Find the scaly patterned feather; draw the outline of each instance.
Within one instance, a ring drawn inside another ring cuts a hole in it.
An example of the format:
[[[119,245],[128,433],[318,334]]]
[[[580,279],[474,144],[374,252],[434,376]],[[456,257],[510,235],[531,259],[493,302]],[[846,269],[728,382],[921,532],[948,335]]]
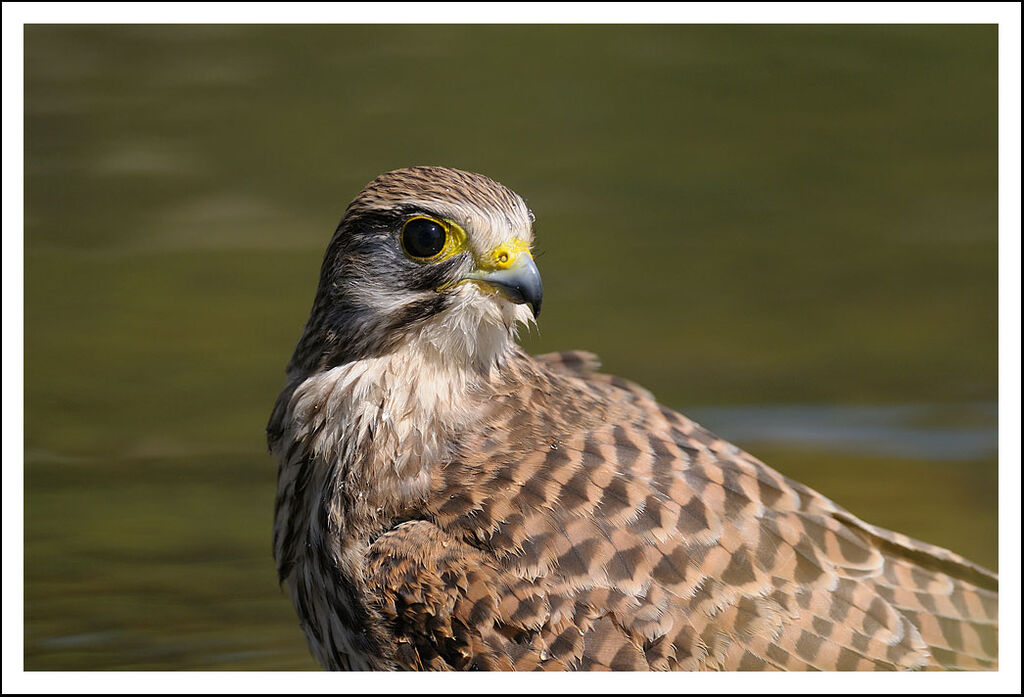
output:
[[[424,512],[432,535],[448,540],[433,557],[426,542],[395,547],[401,526],[371,547],[371,560],[387,551],[390,569],[404,550],[415,555],[417,572],[371,572],[374,593],[385,599],[395,636],[410,647],[405,667],[474,667],[608,669],[738,669],[887,670],[930,667],[987,668],[996,660],[994,577],[955,555],[867,525],[817,493],[791,481],[623,382],[587,373],[594,359],[562,354],[535,359],[519,353],[478,432],[461,434],[455,458],[438,471]],[[453,587],[437,583],[443,570],[464,579],[463,566],[483,576],[472,593],[463,579]],[[428,614],[411,629],[394,604],[411,593],[418,601],[401,601]],[[947,575],[958,571],[976,583]],[[431,621],[444,630],[428,632]]]

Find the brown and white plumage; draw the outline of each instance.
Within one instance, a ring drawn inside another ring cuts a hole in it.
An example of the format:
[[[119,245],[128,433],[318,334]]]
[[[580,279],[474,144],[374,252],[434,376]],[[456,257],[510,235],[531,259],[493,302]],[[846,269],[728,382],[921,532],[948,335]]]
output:
[[[532,216],[519,196],[484,176],[443,168],[413,168],[383,174],[352,202],[326,254],[316,301],[268,428],[269,444],[280,465],[275,521],[275,555],[315,657],[329,669],[664,670],[893,670],[929,668],[994,669],[997,657],[997,577],[951,552],[873,526],[655,401],[649,392],[627,381],[598,373],[595,357],[578,351],[530,357],[514,343],[515,324],[531,321],[539,302],[539,279],[515,283],[536,270],[524,246],[532,242]],[[432,260],[405,253],[404,223],[423,216],[465,232],[464,244]],[[513,250],[507,261],[495,250]]]

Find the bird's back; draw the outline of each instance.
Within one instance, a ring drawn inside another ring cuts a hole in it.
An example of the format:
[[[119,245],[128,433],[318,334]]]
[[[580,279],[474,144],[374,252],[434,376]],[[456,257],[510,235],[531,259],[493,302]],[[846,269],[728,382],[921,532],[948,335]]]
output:
[[[997,660],[997,578],[953,553],[864,523],[823,496],[787,478],[684,417],[659,405],[642,387],[592,371],[594,362],[589,354],[565,353],[532,358],[516,351],[501,384],[481,404],[477,426],[458,435],[450,459],[433,469],[431,491],[421,508],[374,540],[366,551],[363,592],[390,646],[383,667],[453,669],[566,669],[887,670],[933,668],[992,669]]]

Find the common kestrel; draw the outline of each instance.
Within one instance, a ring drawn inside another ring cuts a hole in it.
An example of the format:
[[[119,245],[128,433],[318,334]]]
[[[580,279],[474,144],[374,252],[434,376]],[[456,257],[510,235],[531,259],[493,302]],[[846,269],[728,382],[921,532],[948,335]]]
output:
[[[533,216],[521,196],[485,176],[441,167],[415,167],[382,174],[353,199],[328,246],[312,311],[287,369],[287,381],[268,424],[268,442],[280,466],[274,530],[274,554],[315,657],[327,669],[652,670],[807,670],[995,669],[997,663],[997,576],[951,552],[869,524],[660,403],[643,387],[599,372],[593,355],[576,351],[530,357],[515,342],[517,326],[534,321],[543,298],[540,276],[531,254]]]

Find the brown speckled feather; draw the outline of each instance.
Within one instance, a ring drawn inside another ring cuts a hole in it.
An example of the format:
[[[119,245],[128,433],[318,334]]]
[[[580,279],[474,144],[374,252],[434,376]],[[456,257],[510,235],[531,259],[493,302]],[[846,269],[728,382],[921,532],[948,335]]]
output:
[[[494,245],[511,238],[530,242],[532,218],[519,196],[483,176],[439,168],[414,168],[381,175],[353,202],[328,251],[314,308],[268,428],[269,443],[280,464],[275,523],[275,555],[315,657],[327,668],[466,670],[835,670],[994,669],[997,664],[998,577],[951,552],[874,527],[670,409],[634,383],[598,373],[594,354],[574,351],[530,357],[511,341],[524,307],[457,281]],[[443,267],[401,258],[395,232],[410,215],[460,220],[473,247]],[[388,261],[369,271],[348,264],[355,254],[363,264]]]
[[[465,563],[487,577],[483,599],[439,602],[434,610],[481,642],[477,658],[499,668],[504,655],[516,667],[644,670],[683,669],[887,670],[930,667],[991,668],[996,658],[996,580],[992,575],[953,554],[865,524],[824,497],[780,475],[756,459],[653,401],[644,390],[606,376],[588,374],[592,356],[562,353],[535,359],[520,354],[510,366],[506,385],[492,400],[484,428],[463,438],[457,458],[439,470],[427,508],[432,534],[451,538],[451,546],[435,560],[442,568]],[[406,593],[402,583],[379,589],[386,596]]]

